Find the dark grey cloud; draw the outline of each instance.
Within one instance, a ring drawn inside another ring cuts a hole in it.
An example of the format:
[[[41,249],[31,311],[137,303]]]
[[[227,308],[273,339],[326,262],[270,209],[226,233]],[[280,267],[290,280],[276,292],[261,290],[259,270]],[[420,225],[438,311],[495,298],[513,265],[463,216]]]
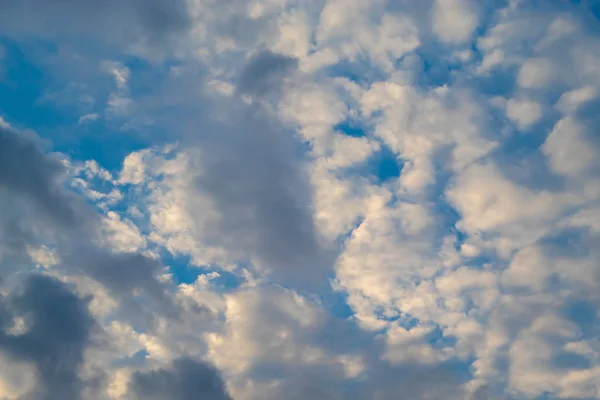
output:
[[[277,279],[292,280],[297,283],[316,280],[317,272],[323,272],[330,261],[321,245],[313,216],[312,189],[304,162],[304,148],[295,132],[284,126],[270,113],[265,94],[277,96],[280,80],[295,69],[296,60],[264,50],[251,58],[243,68],[238,82],[237,93],[258,96],[249,105],[237,97],[225,105],[228,117],[226,121],[205,127],[202,134],[192,138],[192,144],[202,146],[202,173],[196,183],[199,191],[211,197],[222,218],[213,230],[221,243],[234,251],[247,253],[272,271]]]
[[[222,378],[217,370],[210,365],[187,358],[182,358],[174,361],[171,369],[161,369],[156,371],[138,372],[133,375],[131,383],[131,390],[136,398],[146,400],[162,400],[166,399],[177,400],[231,400]]]
[[[0,187],[17,193],[32,202],[50,218],[61,224],[69,226],[76,224],[76,218],[71,197],[61,188],[61,176],[65,173],[64,168],[60,161],[45,154],[38,147],[35,142],[10,128],[0,126]]]
[[[45,275],[32,275],[27,278],[21,293],[15,294],[1,300],[2,316],[0,320],[0,350],[16,360],[31,362],[37,370],[38,380],[34,393],[29,394],[28,398],[50,400],[70,400],[79,399],[84,384],[77,373],[83,361],[84,351],[91,342],[91,336],[95,323],[88,310],[88,303],[77,296],[61,282]],[[13,318],[18,316],[24,318],[28,328],[24,334],[10,334],[6,332]]]
[[[14,258],[0,260],[0,271],[7,272],[16,260],[27,260],[27,245],[44,244],[45,239],[55,242],[57,252],[61,260],[61,265],[54,267],[64,272],[91,277],[102,284],[119,302],[123,309],[130,310],[129,314],[139,320],[146,317],[147,322],[152,320],[149,314],[141,312],[136,304],[140,297],[134,294],[140,292],[144,303],[152,307],[152,311],[176,317],[177,311],[170,298],[166,294],[166,286],[157,280],[163,266],[159,261],[137,253],[114,253],[95,244],[102,233],[100,214],[79,197],[64,188],[66,171],[60,161],[40,149],[33,138],[9,128],[1,127],[0,132],[0,204],[4,205],[0,221],[0,241]],[[23,203],[30,204],[26,208]]]
[[[287,131],[268,116],[265,110],[259,105],[245,106],[241,105],[233,115],[230,126],[217,127],[218,135],[204,144],[202,175],[197,181],[198,189],[212,198],[222,217],[214,231],[218,233],[219,241],[231,249],[246,251],[274,272],[279,278],[310,279],[316,270],[324,267],[325,261],[313,220],[311,188],[302,164],[300,146],[293,136],[293,132]]]
[[[43,152],[33,136],[3,126],[0,130],[0,204],[4,205],[0,218],[0,237],[3,253],[0,259],[0,273],[14,281],[15,275],[27,276],[27,270],[22,266],[31,264],[27,252],[27,247],[53,242],[61,263],[52,268],[56,273],[92,278],[104,286],[119,304],[119,317],[132,323],[134,327],[144,330],[151,328],[157,314],[178,318],[180,312],[167,292],[169,287],[158,280],[162,265],[160,261],[135,253],[116,253],[95,244],[101,232],[101,216],[81,198],[65,188],[66,171],[58,158]],[[95,382],[81,382],[78,373],[94,324],[87,308],[87,301],[80,299],[60,282],[46,276],[32,275],[27,279],[22,292],[0,300],[0,350],[17,360],[34,363],[39,376],[35,391],[25,398],[34,400],[79,399],[81,391],[90,387]],[[16,316],[26,318],[28,329],[23,335],[10,335],[6,331]],[[17,267],[20,274],[14,274]]]
[[[259,52],[251,57],[241,72],[237,84],[237,89],[240,94],[261,95],[269,91],[277,89],[282,79],[297,68],[298,60],[284,55],[272,52],[268,50],[264,50]]]
[[[156,321],[156,315],[166,316],[173,319],[180,318],[180,310],[173,301],[172,297],[168,295],[168,286],[157,280],[164,266],[160,261],[138,253],[113,253],[86,245],[82,245],[62,257],[69,263],[65,268],[68,272],[89,277],[102,284],[113,297],[118,300],[119,306],[124,318],[128,319],[136,329],[146,330],[151,328]]]
[[[0,245],[3,251],[0,267],[0,272],[6,272],[17,268],[28,260],[27,246],[40,243],[51,230],[54,237],[59,237],[67,231],[75,228],[80,224],[79,212],[83,211],[82,203],[77,202],[74,195],[66,192],[63,188],[65,169],[57,158],[44,154],[33,134],[26,134],[5,126],[0,126]]]
[[[0,1],[0,30],[7,34],[30,34],[69,40],[85,38],[122,46],[130,46],[138,40],[149,44],[163,43],[172,36],[186,31],[192,25],[185,0],[65,0],[57,1],[35,0],[25,0],[11,1]]]

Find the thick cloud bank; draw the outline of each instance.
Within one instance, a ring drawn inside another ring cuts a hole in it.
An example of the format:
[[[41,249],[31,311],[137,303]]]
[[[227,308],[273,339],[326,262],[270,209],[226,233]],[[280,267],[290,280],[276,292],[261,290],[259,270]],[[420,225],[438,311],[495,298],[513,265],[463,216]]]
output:
[[[204,400],[600,399],[600,54],[599,5],[598,1],[460,0],[131,0],[82,1],[0,0],[0,400]]]

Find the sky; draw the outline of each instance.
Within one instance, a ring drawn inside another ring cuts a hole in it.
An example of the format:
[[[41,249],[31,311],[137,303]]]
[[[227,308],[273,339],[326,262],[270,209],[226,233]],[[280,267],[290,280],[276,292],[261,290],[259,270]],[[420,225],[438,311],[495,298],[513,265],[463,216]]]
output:
[[[600,387],[600,0],[5,0],[0,2],[0,400],[360,400],[454,400],[599,399]]]

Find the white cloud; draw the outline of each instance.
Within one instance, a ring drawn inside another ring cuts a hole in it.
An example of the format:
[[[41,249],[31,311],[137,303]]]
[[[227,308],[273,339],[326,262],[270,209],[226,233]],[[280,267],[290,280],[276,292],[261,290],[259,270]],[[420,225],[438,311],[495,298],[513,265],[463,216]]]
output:
[[[104,221],[105,239],[110,245],[114,249],[119,252],[134,252],[142,250],[146,245],[146,241],[137,228],[130,220],[123,219],[116,213],[109,210]]]
[[[502,254],[514,247],[519,247],[525,244],[534,242],[553,228],[550,222],[559,216],[567,207],[578,204],[582,201],[578,193],[542,191],[536,191],[510,181],[494,166],[490,164],[474,164],[456,177],[455,182],[446,191],[446,196],[461,215],[460,227],[471,234],[486,232],[490,235],[495,232],[502,232],[505,236],[496,242],[497,249]]]
[[[599,152],[594,149],[594,145],[588,142],[584,135],[584,126],[572,117],[567,117],[557,122],[542,147],[544,153],[548,156],[551,166],[557,173],[569,176],[579,176],[590,168],[596,166]]]
[[[38,248],[28,247],[27,251],[33,262],[37,265],[46,268],[48,268],[58,264],[59,260],[55,252],[51,249],[46,246],[42,246]]]
[[[433,7],[433,30],[443,42],[458,44],[468,40],[479,23],[476,6],[476,2],[469,0],[436,0]]]
[[[287,54],[299,58],[305,58],[309,53],[312,46],[311,40],[312,32],[312,28],[306,14],[300,10],[296,9],[282,14],[277,24],[278,25],[279,35],[276,36],[277,40],[273,46],[273,50],[283,54]]]
[[[4,128],[6,129],[10,128],[10,124],[6,121],[5,120],[1,115],[0,118],[0,128]]]
[[[376,330],[386,326],[385,320],[380,318],[377,313],[378,308],[391,315],[397,315],[399,310],[410,312],[404,308],[396,306],[396,301],[408,297],[410,291],[419,280],[430,278],[437,270],[439,261],[435,257],[435,252],[432,248],[436,240],[435,231],[436,222],[429,209],[419,204],[402,203],[393,208],[386,206],[385,199],[373,198],[364,219],[347,240],[344,251],[339,257],[336,268],[336,274],[339,285],[349,293],[348,301],[355,311],[355,318],[366,328]]]
[[[599,96],[597,89],[593,86],[585,86],[562,94],[556,104],[555,107],[564,114],[570,114],[576,111],[580,106],[593,99]]]
[[[35,382],[35,370],[32,366],[22,362],[16,362],[1,354],[0,355],[0,395],[9,400],[18,399],[20,398],[34,388]]]
[[[122,184],[132,184],[139,185],[147,178],[146,173],[148,167],[147,160],[152,157],[152,152],[149,150],[141,150],[143,151],[134,152],[127,155],[123,162],[123,166],[120,175],[119,182]]]
[[[518,76],[518,84],[524,88],[534,89],[545,88],[553,82],[556,73],[553,65],[549,60],[542,58],[532,58],[525,62],[520,69]]]
[[[328,52],[335,55],[327,64],[334,64],[342,60],[356,61],[362,52],[366,52],[374,63],[387,72],[391,72],[395,60],[416,49],[420,43],[418,28],[411,19],[400,14],[385,12],[381,1],[364,2],[353,0],[350,4],[346,1],[334,0],[327,2],[321,13],[316,35],[317,46],[321,53]]]
[[[234,373],[243,373],[255,363],[268,360],[281,363],[294,362],[302,362],[305,350],[298,346],[298,341],[312,330],[317,329],[322,322],[324,316],[321,310],[294,292],[277,290],[264,293],[249,290],[227,296],[225,313],[227,322],[226,332],[222,334],[212,334],[208,335],[209,357],[219,366]]]
[[[102,71],[113,76],[116,85],[118,89],[127,89],[129,78],[130,80],[130,71],[128,67],[119,62],[111,61],[106,61],[101,64]]]
[[[429,342],[428,336],[435,332],[433,327],[423,327],[419,326],[407,330],[401,327],[396,327],[387,331],[386,338],[387,351],[384,357],[385,360],[394,364],[406,363],[421,364],[437,364],[448,358],[452,352],[451,348],[441,349],[435,349]]]
[[[585,397],[589,394],[596,395],[597,391],[584,382],[597,371],[593,369],[568,369],[563,371],[551,365],[551,359],[556,354],[557,341],[567,341],[577,336],[576,327],[571,323],[551,314],[544,314],[537,317],[528,328],[523,331],[516,341],[512,343],[510,351],[511,365],[509,376],[510,386],[529,396],[538,396],[545,392],[554,392],[562,396],[564,392],[575,392],[577,397]],[[574,380],[581,380],[578,390],[571,382]]]
[[[506,105],[506,111],[508,118],[514,122],[520,130],[525,130],[538,121],[539,121],[542,116],[543,112],[542,106],[537,102],[522,98],[518,98],[516,99],[509,99]]]
[[[81,116],[78,120],[78,124],[83,124],[95,121],[99,119],[99,115],[96,113],[92,113]]]

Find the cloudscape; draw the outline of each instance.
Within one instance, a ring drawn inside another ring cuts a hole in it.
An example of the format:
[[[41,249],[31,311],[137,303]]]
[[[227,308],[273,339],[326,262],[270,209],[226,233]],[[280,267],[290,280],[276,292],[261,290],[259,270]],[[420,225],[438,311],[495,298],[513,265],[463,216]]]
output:
[[[600,399],[600,0],[0,0],[0,400],[453,400]]]

